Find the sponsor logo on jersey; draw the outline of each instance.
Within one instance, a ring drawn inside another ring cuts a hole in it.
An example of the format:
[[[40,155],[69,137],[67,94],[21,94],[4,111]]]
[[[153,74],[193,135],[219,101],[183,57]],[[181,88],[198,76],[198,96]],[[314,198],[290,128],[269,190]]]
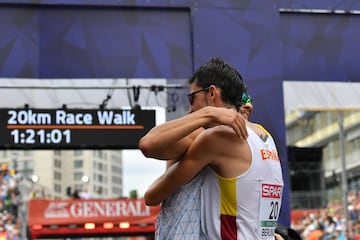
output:
[[[275,150],[260,149],[261,157],[262,155],[262,160],[271,160],[280,161],[278,155],[277,151]]]
[[[262,184],[262,197],[267,198],[281,198],[282,194],[282,188],[284,188],[280,185],[270,184],[264,184],[266,183]]]

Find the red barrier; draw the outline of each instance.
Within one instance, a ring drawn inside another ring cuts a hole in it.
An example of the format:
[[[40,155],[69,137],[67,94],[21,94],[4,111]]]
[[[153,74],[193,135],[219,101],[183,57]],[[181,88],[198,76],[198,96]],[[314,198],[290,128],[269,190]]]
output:
[[[143,199],[138,199],[134,200],[128,199],[108,199],[68,200],[53,200],[35,199],[29,201],[28,218],[28,224],[31,239],[59,236],[67,237],[74,236],[119,236],[142,235],[150,235],[155,233],[155,220],[161,206],[153,207],[146,206]]]

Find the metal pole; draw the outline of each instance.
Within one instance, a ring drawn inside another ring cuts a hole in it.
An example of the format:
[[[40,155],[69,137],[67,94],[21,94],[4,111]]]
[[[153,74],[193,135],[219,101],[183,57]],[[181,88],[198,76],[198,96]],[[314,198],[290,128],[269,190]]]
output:
[[[338,116],[339,134],[339,138],[340,150],[342,166],[342,175],[341,173],[342,179],[342,186],[343,202],[344,208],[345,226],[347,230],[348,228],[348,222],[349,218],[348,207],[347,196],[348,198],[348,183],[346,166],[345,149],[345,137],[343,123],[343,113],[342,111],[338,111]]]
[[[81,89],[88,90],[92,90],[113,89],[133,89],[133,87],[138,87],[142,89],[148,89],[152,91],[161,91],[164,89],[183,89],[188,87],[186,85],[174,84],[167,84],[166,85],[162,85],[140,86],[142,85],[137,86],[133,85],[123,86],[105,85],[97,86],[91,86],[83,85],[73,86],[53,85],[49,86],[41,85],[0,85],[0,89],[38,89],[45,90],[49,89],[58,90],[77,90]]]

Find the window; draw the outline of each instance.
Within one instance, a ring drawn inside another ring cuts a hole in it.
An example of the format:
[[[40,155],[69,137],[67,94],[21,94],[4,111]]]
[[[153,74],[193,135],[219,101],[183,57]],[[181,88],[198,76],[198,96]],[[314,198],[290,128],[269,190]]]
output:
[[[81,172],[75,172],[74,175],[74,180],[81,180],[81,179],[83,175],[83,173]]]
[[[54,179],[57,180],[61,180],[61,173],[60,172],[56,172],[55,170],[54,175]]]
[[[34,166],[33,160],[24,160],[24,170],[33,169],[33,164]]]
[[[99,159],[103,159],[101,160],[106,159],[106,152],[105,152],[102,150],[98,150],[96,154],[96,157]]]
[[[112,176],[112,183],[116,184],[120,184],[122,181],[122,179],[120,177]]]
[[[98,163],[98,170],[102,171],[103,169],[103,164],[102,163]]]
[[[74,150],[74,156],[81,156],[83,152],[81,149],[76,149],[78,150]]]
[[[57,168],[61,168],[61,160],[57,159],[54,159],[54,166]]]
[[[112,187],[112,194],[114,195],[121,196],[122,194],[121,188],[117,187]]]
[[[78,192],[82,192],[83,190],[83,185],[81,184],[75,184],[74,187]]]
[[[54,184],[54,191],[57,193],[61,193],[62,192],[61,188],[62,190],[61,185],[62,184]]]
[[[2,158],[6,158],[7,156],[7,151],[5,150],[3,151],[1,151],[1,156],[0,157]]]
[[[99,174],[98,177],[98,182],[102,182],[100,183],[104,182],[103,175]]]
[[[82,168],[83,166],[83,160],[75,160],[74,163],[74,168]]]
[[[24,151],[24,156],[27,156],[28,157],[33,155],[33,152],[31,151]]]
[[[116,173],[121,174],[122,170],[121,172],[121,167],[120,167],[113,165],[112,164],[111,171],[112,173]]]

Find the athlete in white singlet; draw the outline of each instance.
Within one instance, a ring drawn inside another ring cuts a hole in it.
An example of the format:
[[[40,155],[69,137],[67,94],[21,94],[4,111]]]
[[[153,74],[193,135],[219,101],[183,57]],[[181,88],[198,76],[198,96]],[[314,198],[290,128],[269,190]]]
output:
[[[249,136],[247,140],[251,150],[252,156],[252,162],[248,170],[236,177],[230,178],[225,178],[218,175],[208,166],[202,172],[205,178],[202,193],[202,217],[201,221],[204,232],[208,239],[269,239],[273,240],[281,205],[283,181],[280,163],[275,144],[271,136],[267,132],[266,139],[263,139],[249,127],[248,129]]]

